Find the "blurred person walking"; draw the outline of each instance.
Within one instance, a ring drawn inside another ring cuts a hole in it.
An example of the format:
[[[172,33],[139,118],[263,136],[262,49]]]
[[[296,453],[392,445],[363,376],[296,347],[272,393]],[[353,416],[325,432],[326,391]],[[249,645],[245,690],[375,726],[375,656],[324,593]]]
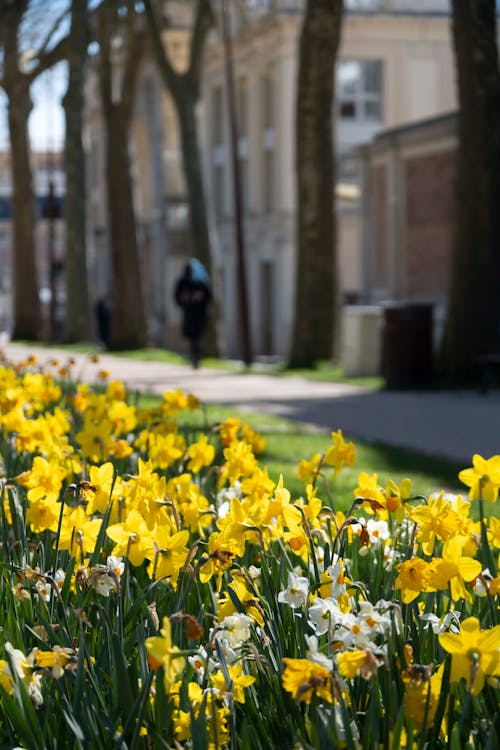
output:
[[[181,308],[183,313],[182,326],[182,335],[190,341],[190,354],[193,367],[198,368],[201,357],[201,341],[209,315],[209,305],[212,298],[211,286],[208,274],[202,263],[197,258],[191,258],[184,270],[183,274],[176,283],[174,295],[176,304]]]

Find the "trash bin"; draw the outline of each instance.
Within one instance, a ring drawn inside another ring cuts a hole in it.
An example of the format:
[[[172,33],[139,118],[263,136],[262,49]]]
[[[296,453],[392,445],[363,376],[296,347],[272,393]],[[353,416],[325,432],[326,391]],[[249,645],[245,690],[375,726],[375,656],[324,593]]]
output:
[[[381,365],[381,342],[382,310],[379,306],[350,305],[343,307],[340,364],[344,375],[349,377],[368,376],[379,376]]]
[[[382,333],[382,372],[387,388],[392,389],[419,388],[428,386],[432,379],[433,343],[433,305],[426,303],[396,303],[384,306]]]

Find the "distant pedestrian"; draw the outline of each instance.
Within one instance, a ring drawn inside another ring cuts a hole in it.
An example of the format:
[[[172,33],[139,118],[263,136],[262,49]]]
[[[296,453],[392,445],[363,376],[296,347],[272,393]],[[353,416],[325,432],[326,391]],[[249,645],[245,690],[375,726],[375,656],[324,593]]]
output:
[[[108,350],[110,343],[110,320],[111,312],[109,304],[106,298],[102,297],[96,301],[95,309],[98,337],[103,346]]]
[[[190,349],[191,361],[194,368],[199,366],[201,355],[201,341],[208,318],[210,302],[212,298],[211,286],[208,274],[202,263],[193,257],[185,267],[183,274],[176,283],[174,296],[176,302],[181,308],[183,312],[182,329],[182,335],[190,341]]]

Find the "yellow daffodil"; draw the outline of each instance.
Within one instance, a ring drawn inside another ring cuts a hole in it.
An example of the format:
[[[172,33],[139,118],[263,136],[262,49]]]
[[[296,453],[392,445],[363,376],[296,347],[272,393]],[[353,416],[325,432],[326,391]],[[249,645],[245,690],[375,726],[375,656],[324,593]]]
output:
[[[475,500],[481,497],[484,501],[493,502],[497,499],[500,485],[500,455],[495,455],[488,459],[485,459],[476,453],[473,457],[473,466],[460,472],[458,476],[463,483],[470,488],[469,494],[470,500]]]
[[[199,472],[201,468],[209,466],[213,462],[215,455],[215,447],[209,443],[206,435],[202,434],[196,443],[193,443],[188,447],[187,452],[189,456],[189,460],[187,464],[187,469],[195,474]]]
[[[298,478],[302,481],[310,483],[316,480],[319,472],[321,459],[321,453],[316,453],[310,460],[304,459],[301,460],[298,466]]]
[[[76,558],[93,552],[96,544],[98,534],[102,523],[101,519],[89,519],[81,505],[76,508],[64,513],[59,540],[59,548],[62,550],[68,550]]]
[[[381,662],[378,660],[370,649],[364,649],[362,650],[355,650],[338,653],[337,658],[338,668],[341,676],[347,679],[352,679],[360,674],[364,679],[369,679],[376,671]]]
[[[256,678],[243,672],[242,663],[228,666],[227,670],[230,678],[230,683],[226,685],[226,680],[223,673],[220,669],[211,676],[214,687],[222,693],[231,692],[235,701],[242,704],[245,703],[245,698],[244,689],[254,683]]]
[[[369,513],[375,513],[384,516],[387,514],[386,507],[386,498],[383,489],[379,486],[377,473],[369,475],[365,472],[361,472],[358,478],[358,485],[354,491],[354,497],[364,498],[363,508]]]
[[[289,490],[284,487],[283,475],[281,474],[273,495],[267,509],[266,523],[278,522],[281,526],[288,527],[289,531],[294,531],[302,524],[302,515],[298,507],[291,502],[291,496]]]
[[[233,540],[229,539],[222,533],[215,532],[210,535],[208,542],[207,559],[199,566],[199,578],[201,583],[207,583],[215,574],[218,578],[218,586],[220,587],[222,573],[230,567],[234,558],[237,553],[237,548]]]
[[[316,662],[306,659],[284,658],[285,670],[282,676],[282,682],[284,690],[292,694],[295,700],[301,702],[310,703],[314,696],[322,700],[330,703],[333,701],[332,694],[332,672],[324,666]]]
[[[107,385],[106,392],[106,396],[109,400],[114,401],[126,401],[126,390],[124,384],[120,381],[110,381]]]
[[[151,530],[149,530],[143,518],[139,512],[133,509],[128,513],[125,522],[114,524],[108,527],[106,532],[110,539],[115,542],[115,546],[112,551],[113,556],[123,557],[128,557],[131,563],[136,567],[142,564],[148,552],[153,546],[154,542]]]
[[[105,417],[95,420],[89,410],[85,414],[83,427],[75,436],[75,440],[80,446],[84,457],[95,463],[106,460],[109,456],[112,445],[112,438],[113,426],[110,420]]]
[[[185,665],[185,657],[179,653],[179,648],[172,644],[171,635],[171,627],[169,617],[164,617],[160,631],[161,635],[148,638],[145,643],[148,654],[148,660],[153,671],[163,666],[165,690],[169,692],[170,687],[183,672]]]
[[[430,565],[430,585],[435,589],[439,590],[448,588],[448,583],[453,601],[463,598],[470,601],[472,596],[465,586],[465,582],[472,582],[481,572],[482,567],[480,562],[463,555],[462,541],[458,536],[447,541],[443,547],[442,558],[435,558]]]
[[[356,454],[354,443],[350,442],[346,443],[343,437],[342,430],[330,433],[333,441],[333,445],[326,452],[324,461],[326,465],[334,467],[334,476],[337,476],[345,463],[349,468],[354,465]]]
[[[394,513],[395,519],[399,524],[402,521],[406,514],[405,502],[411,497],[411,481],[408,477],[401,481],[400,485],[390,479],[385,491],[387,508],[393,515]]]
[[[500,549],[500,519],[492,516],[489,520],[488,536],[489,544],[496,549]]]
[[[444,650],[452,655],[451,681],[455,682],[464,678],[470,691],[474,695],[479,694],[483,688],[486,676],[500,676],[500,625],[490,629],[481,630],[479,620],[473,616],[463,621],[460,633],[443,633],[438,636],[440,644]]]
[[[235,441],[224,449],[225,467],[224,478],[228,480],[230,484],[234,484],[234,482],[242,477],[248,476],[252,474],[256,467],[256,460],[251,446],[247,443],[243,441]]]
[[[24,472],[16,477],[16,481],[20,484],[28,488],[27,498],[30,503],[39,501],[43,499],[47,501],[58,501],[63,479],[65,475],[64,469],[40,456],[36,456],[33,460],[32,468]]]
[[[427,726],[431,726],[437,709],[442,683],[443,665],[440,666],[437,672],[429,676],[427,667],[418,665],[411,665],[403,674],[403,681],[405,685],[405,716],[407,720],[413,719],[417,731],[421,731],[426,720]]]
[[[255,430],[248,425],[243,423],[241,426],[241,435],[242,439],[250,445],[255,455],[263,452],[266,446],[266,439]]]
[[[453,509],[449,501],[444,498],[444,492],[441,492],[437,498],[429,499],[428,504],[411,509],[410,514],[410,518],[418,524],[419,528],[417,536],[417,541],[421,543],[424,554],[429,555],[433,555],[434,545],[436,540],[445,541],[459,532],[461,522],[459,516]]]
[[[119,481],[114,482],[115,472],[114,466],[111,462],[107,462],[99,466],[90,466],[89,471],[89,483],[83,486],[82,491],[87,501],[87,506],[86,511],[89,516],[96,512],[105,513],[110,502],[118,497],[119,493]],[[111,494],[113,487],[113,497]]]
[[[152,465],[161,469],[166,469],[183,456],[185,449],[185,441],[181,434],[174,433],[170,433],[166,435],[155,434],[151,436],[149,447],[149,458]]]
[[[233,579],[227,588],[232,590],[236,596],[237,601],[243,606],[245,613],[255,621],[260,627],[264,627],[263,609],[260,605],[255,593],[248,589],[243,579],[240,577]],[[218,609],[218,616],[220,621],[238,611],[230,594],[227,592],[220,598]]]
[[[186,546],[189,538],[189,531],[185,530],[172,534],[171,536],[169,527],[162,525],[155,527],[152,535],[154,539],[154,546],[148,547],[145,556],[151,561],[148,569],[148,573],[151,578],[161,579],[169,578],[172,585],[175,589],[180,568],[185,564],[189,549]]]
[[[418,557],[412,557],[412,558],[397,565],[396,568],[398,575],[394,585],[395,590],[401,590],[402,601],[407,604],[413,601],[421,593],[428,590],[430,575],[429,565],[425,561]]]

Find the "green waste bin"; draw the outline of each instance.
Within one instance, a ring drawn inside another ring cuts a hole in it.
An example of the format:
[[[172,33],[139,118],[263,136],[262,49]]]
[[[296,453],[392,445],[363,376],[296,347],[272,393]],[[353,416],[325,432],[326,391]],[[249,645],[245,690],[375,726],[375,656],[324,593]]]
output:
[[[413,389],[424,388],[430,384],[432,379],[433,349],[433,305],[426,303],[395,303],[384,306],[383,315],[382,338],[382,374],[385,380],[386,387],[390,389]]]

